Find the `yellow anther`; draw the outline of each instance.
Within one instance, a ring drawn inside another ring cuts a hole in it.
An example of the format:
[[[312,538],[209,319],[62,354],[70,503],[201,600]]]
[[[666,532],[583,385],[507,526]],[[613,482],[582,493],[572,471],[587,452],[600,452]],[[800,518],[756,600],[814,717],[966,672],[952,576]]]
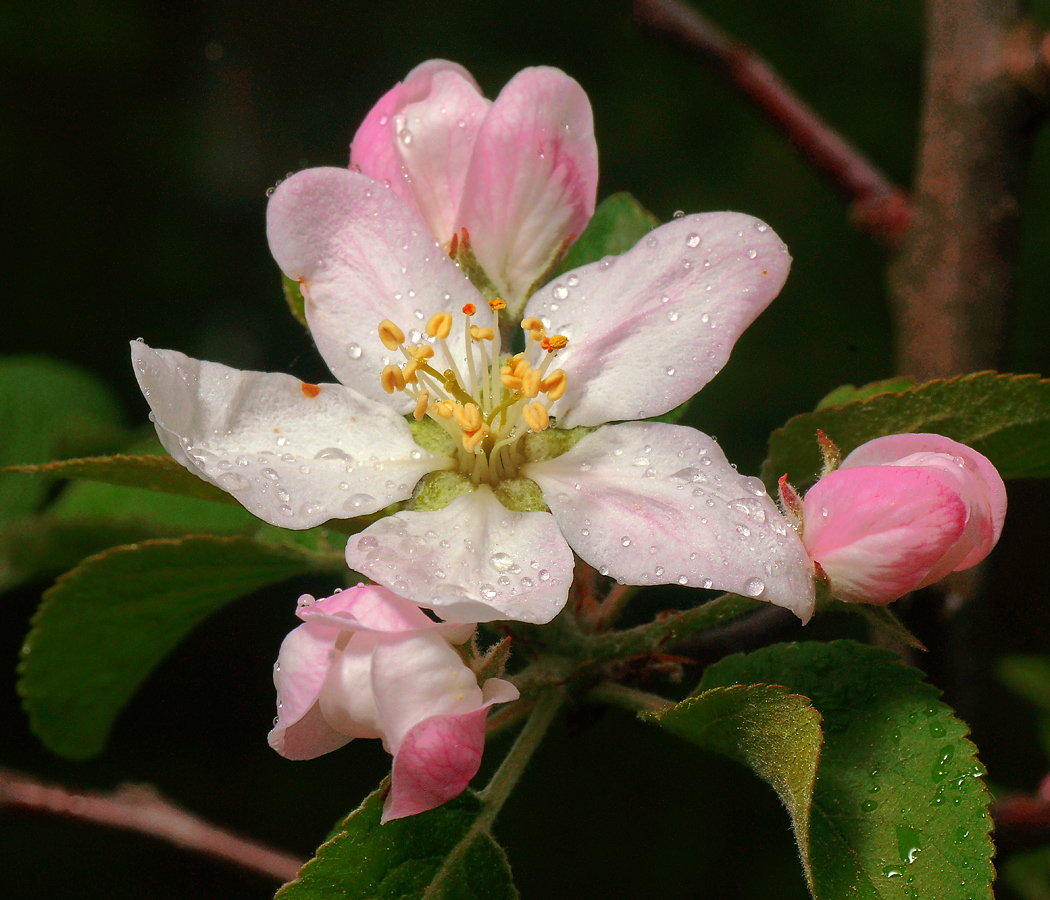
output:
[[[486,327],[483,328],[475,325],[471,325],[469,330],[472,338],[474,341],[479,342],[483,340],[494,340],[494,332],[492,328]]]
[[[388,319],[384,319],[379,326],[379,335],[384,345],[390,350],[396,350],[404,342],[405,338],[403,331],[394,323]]]
[[[546,338],[541,341],[541,347],[548,352],[555,352],[565,347],[568,342],[568,338],[563,335],[557,334]]]
[[[478,430],[483,424],[483,420],[479,409],[475,404],[471,403],[464,406],[460,404],[456,404],[453,414],[454,421],[466,432],[472,433]]]
[[[418,379],[416,374],[417,370],[426,364],[421,360],[412,359],[403,367],[403,376],[406,383],[411,384],[418,383]]]
[[[501,298],[497,297],[491,300],[490,300],[488,304],[493,311],[498,311],[506,308],[506,304]]]
[[[433,348],[425,344],[419,344],[405,348],[406,353],[413,359],[423,361],[431,358],[435,355]]]
[[[530,367],[524,374],[522,378],[522,385],[521,389],[523,394],[528,397],[533,398],[537,396],[540,390],[542,378],[540,371]]]
[[[475,304],[468,302],[462,308],[462,312],[468,316],[473,316],[476,312],[476,308]]]
[[[556,369],[545,377],[540,384],[540,390],[545,393],[549,401],[553,402],[561,398],[564,394],[567,388],[567,373],[561,369]]]
[[[531,369],[531,364],[522,355],[513,359],[511,363],[511,373],[516,377],[523,377],[525,373]]]
[[[474,452],[477,447],[489,434],[489,430],[487,426],[483,425],[472,433],[464,433],[463,438],[463,446],[469,452]]]
[[[418,395],[415,409],[413,415],[416,420],[420,421],[426,416],[429,399],[429,392],[424,389]]]
[[[510,374],[509,367],[504,367],[504,371],[501,372],[500,380],[503,385],[513,391],[516,391],[521,389],[523,382],[522,378]]]
[[[453,319],[451,313],[447,312],[439,312],[431,316],[426,325],[426,332],[431,338],[446,339],[449,335],[451,330]]]
[[[452,401],[443,401],[433,405],[430,409],[432,411],[442,418],[447,420],[453,417],[456,406]]]
[[[530,430],[537,432],[547,429],[549,425],[549,415],[545,406],[538,401],[534,401],[522,409],[522,415]]]
[[[543,325],[541,320],[536,317],[527,317],[521,321],[521,327],[523,331],[528,331],[543,330]]]
[[[387,365],[383,370],[381,376],[381,385],[386,392],[391,394],[397,391],[405,390],[405,378],[403,373],[399,367],[394,365]]]

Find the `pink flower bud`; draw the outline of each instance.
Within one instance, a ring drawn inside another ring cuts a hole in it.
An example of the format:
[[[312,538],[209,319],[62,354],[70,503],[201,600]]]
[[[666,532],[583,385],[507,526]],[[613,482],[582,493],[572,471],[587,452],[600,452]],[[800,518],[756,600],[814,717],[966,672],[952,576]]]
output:
[[[340,747],[355,738],[379,738],[394,758],[391,788],[384,806],[383,821],[411,815],[440,805],[463,791],[480,766],[488,706],[517,699],[518,691],[510,683],[493,677],[480,686],[453,646],[468,641],[475,625],[435,622],[410,602],[379,586],[352,588],[316,602],[309,594],[300,598],[298,614],[305,623],[291,632],[283,642],[273,675],[278,695],[278,718],[269,736],[270,746],[289,759],[310,759]]]
[[[972,567],[989,553],[1001,534],[1006,508],[1005,486],[995,467],[983,456],[965,445],[935,434],[904,434],[875,439],[855,449],[842,463],[841,467],[820,479],[805,496],[803,510],[803,543],[811,559],[827,574],[833,595],[844,601],[886,604],[913,590],[929,585],[951,572]]]

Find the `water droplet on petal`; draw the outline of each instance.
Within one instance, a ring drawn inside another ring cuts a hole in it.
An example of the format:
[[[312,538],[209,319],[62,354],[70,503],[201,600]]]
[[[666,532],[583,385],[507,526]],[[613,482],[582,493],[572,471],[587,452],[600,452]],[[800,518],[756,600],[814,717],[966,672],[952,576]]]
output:
[[[765,585],[763,581],[756,577],[752,577],[745,582],[743,588],[743,592],[746,596],[753,597],[760,597],[765,590]]]
[[[693,248],[698,247],[701,242],[700,236],[696,233],[690,233],[686,239],[686,243],[688,247]]]

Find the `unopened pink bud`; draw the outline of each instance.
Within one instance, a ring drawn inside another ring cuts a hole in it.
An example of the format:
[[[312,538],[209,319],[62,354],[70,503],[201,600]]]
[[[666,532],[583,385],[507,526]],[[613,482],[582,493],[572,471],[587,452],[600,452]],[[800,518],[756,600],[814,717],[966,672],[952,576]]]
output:
[[[806,494],[803,506],[803,543],[811,559],[825,572],[835,596],[847,602],[888,603],[913,590],[935,582],[950,572],[969,568],[987,556],[1001,533],[1006,507],[1005,485],[993,465],[983,456],[965,445],[934,434],[903,434],[877,439],[861,446],[843,460],[841,467],[825,476]]]

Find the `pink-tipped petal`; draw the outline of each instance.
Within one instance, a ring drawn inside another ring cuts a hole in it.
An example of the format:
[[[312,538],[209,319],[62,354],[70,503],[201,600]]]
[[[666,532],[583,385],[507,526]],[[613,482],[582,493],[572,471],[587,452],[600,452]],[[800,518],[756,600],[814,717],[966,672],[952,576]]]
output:
[[[566,601],[574,566],[572,554],[551,515],[541,512],[515,512],[503,507],[486,484],[468,494],[457,498],[442,510],[421,512],[409,511],[382,519],[349,540],[345,556],[351,568],[453,622],[478,622],[506,619],[544,624],[560,612]]]
[[[205,480],[227,491],[253,514],[276,526],[303,530],[332,519],[362,516],[409,497],[422,475],[448,466],[448,461],[418,448],[405,421],[389,409],[340,384],[308,385],[288,375],[238,371],[222,365],[192,359],[177,351],[152,349],[138,340],[131,344],[135,374],[152,410],[157,433],[172,457]]]
[[[519,316],[529,291],[571,238],[580,234],[594,212],[597,182],[597,154],[590,103],[580,85],[558,69],[541,67],[523,70],[504,87],[478,132],[457,224],[467,227],[476,257],[506,302],[512,319]]]
[[[663,414],[691,397],[723,368],[738,337],[781,291],[791,264],[785,245],[765,223],[738,213],[708,213],[679,218],[655,230],[620,257],[610,257],[557,278],[534,295],[524,313],[541,319],[549,332],[567,335],[569,345],[558,354],[557,365],[568,373],[567,393],[551,408],[561,426],[598,425],[610,421],[646,418]]]
[[[958,486],[962,498],[970,510],[967,533],[971,546],[953,568],[959,570],[972,567],[988,554],[1000,538],[1007,507],[1007,496],[1004,482],[993,464],[984,456],[966,445],[937,434],[909,433],[874,439],[857,448],[843,460],[842,468],[866,465],[934,465],[950,473]],[[933,455],[942,455],[942,460],[932,459]]]
[[[315,625],[302,625],[290,632],[283,641],[274,673],[274,680],[278,696],[278,719],[268,737],[269,746],[288,759],[311,759],[345,745],[351,738],[334,730],[321,715],[317,701],[331,665],[331,652],[338,633],[336,629]]]
[[[381,821],[385,822],[433,809],[458,796],[467,786],[479,768],[484,746],[486,707],[463,715],[436,716],[419,723],[406,736],[394,758],[390,790],[384,805]]]
[[[271,250],[283,272],[302,283],[307,320],[320,352],[337,378],[362,394],[405,415],[415,404],[405,393],[386,394],[381,385],[381,372],[387,364],[405,362],[399,353],[384,346],[377,330],[383,319],[391,319],[413,343],[412,331],[421,332],[433,312],[459,310],[466,302],[483,303],[479,294],[413,213],[391,190],[356,172],[332,168],[305,169],[283,182],[272,195],[267,210],[267,232]],[[463,334],[453,334],[448,341],[456,359],[463,358]]]
[[[580,557],[600,571],[632,585],[672,583],[725,590],[762,599],[790,609],[805,622],[811,616],[815,601],[811,566],[797,535],[784,521],[758,479],[745,477],[731,467],[715,441],[692,428],[654,423],[627,423],[604,427],[583,438],[570,451],[554,459],[526,465],[521,472],[537,482],[566,539]]]
[[[824,477],[807,493],[804,502],[804,544],[811,558],[825,570],[835,595],[849,602],[888,603],[929,581],[928,577],[965,532],[968,511],[948,475],[931,468],[880,465],[843,467]]]
[[[430,60],[414,68],[403,81],[386,93],[364,119],[351,144],[351,165],[378,182],[384,182],[430,225],[436,237],[444,243],[451,235],[451,221],[459,202],[476,132],[488,106],[470,73],[458,64],[443,60]],[[418,204],[416,195],[420,188],[436,181],[437,185],[429,191],[427,199],[433,202],[439,185],[448,196],[437,206],[443,211],[438,220],[448,235],[442,238],[424,211],[428,203]],[[446,124],[438,117],[443,108],[450,121]],[[403,130],[409,137],[408,142],[398,133]],[[440,133],[430,131],[436,126]]]

